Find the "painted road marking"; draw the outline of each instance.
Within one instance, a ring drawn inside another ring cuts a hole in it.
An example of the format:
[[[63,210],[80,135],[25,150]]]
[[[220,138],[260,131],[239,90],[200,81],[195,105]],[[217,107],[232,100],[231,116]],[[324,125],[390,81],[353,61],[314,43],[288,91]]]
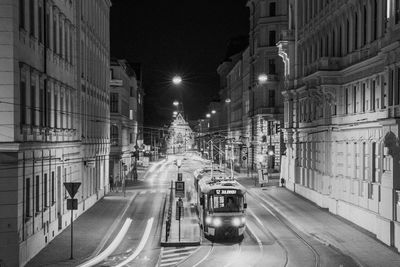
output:
[[[127,218],[119,233],[118,234],[109,246],[101,253],[95,257],[88,261],[78,266],[79,267],[88,267],[93,266],[104,260],[106,258],[117,248],[126,234],[132,222],[131,218]]]
[[[193,253],[199,249],[199,247],[180,247],[182,248],[177,248],[163,249],[161,253],[161,258],[159,266],[160,267],[175,266],[192,255]]]
[[[135,259],[143,249],[145,245],[146,244],[150,234],[154,219],[152,216],[147,222],[146,228],[144,232],[143,236],[138,246],[134,252],[125,260],[117,265],[115,266],[117,267],[121,267],[127,264]]]

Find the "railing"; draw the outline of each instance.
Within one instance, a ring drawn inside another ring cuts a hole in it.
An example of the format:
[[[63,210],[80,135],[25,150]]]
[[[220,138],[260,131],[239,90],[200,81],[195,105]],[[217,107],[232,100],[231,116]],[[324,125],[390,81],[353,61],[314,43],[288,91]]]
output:
[[[173,197],[173,181],[171,181],[170,193],[169,204],[167,214],[166,224],[165,241],[166,243],[168,240],[169,234],[171,226],[172,215]]]

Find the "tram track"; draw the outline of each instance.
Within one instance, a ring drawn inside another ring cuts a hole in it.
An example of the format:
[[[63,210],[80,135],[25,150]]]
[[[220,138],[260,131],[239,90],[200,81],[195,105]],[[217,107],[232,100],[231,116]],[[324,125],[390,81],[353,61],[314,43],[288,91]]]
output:
[[[285,267],[288,265],[288,258],[289,254],[288,250],[282,242],[273,234],[271,230],[268,229],[264,224],[258,217],[251,209],[248,209],[248,211],[251,215],[257,222],[261,227],[260,230],[264,233],[271,236],[278,245],[280,246],[284,253],[285,257],[285,261],[283,265]],[[253,233],[255,236],[258,241],[259,239],[259,238]]]
[[[299,240],[310,250],[313,255],[314,259],[314,267],[319,267],[320,265],[320,256],[319,254],[314,248],[306,239],[301,236],[301,233],[298,231],[283,218],[280,218],[283,216],[279,216],[279,214],[275,209],[274,207],[269,204],[266,200],[257,193],[253,192],[249,192],[249,196],[250,195],[262,201],[264,203],[260,203],[260,206],[264,209],[270,214],[280,223],[284,226]],[[288,260],[288,252],[286,248],[285,248],[287,260],[286,259],[286,264],[283,266],[287,266]],[[270,230],[267,231],[278,241],[276,237],[272,234]],[[259,222],[263,223],[260,220]],[[277,243],[280,244],[280,241]]]

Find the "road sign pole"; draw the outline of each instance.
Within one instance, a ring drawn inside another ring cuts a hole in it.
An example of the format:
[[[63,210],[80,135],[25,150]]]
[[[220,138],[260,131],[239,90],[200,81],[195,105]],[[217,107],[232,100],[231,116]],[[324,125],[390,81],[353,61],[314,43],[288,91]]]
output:
[[[71,249],[70,258],[72,261],[73,257],[73,209],[71,209]]]
[[[178,209],[179,215],[179,243],[181,239],[181,208],[180,205]]]

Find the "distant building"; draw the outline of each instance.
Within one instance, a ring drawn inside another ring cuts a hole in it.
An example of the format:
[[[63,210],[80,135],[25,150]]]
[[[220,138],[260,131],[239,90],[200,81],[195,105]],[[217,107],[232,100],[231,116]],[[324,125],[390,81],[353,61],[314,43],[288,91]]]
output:
[[[115,182],[122,182],[125,175],[127,179],[133,179],[133,174],[132,172],[135,167],[135,160],[133,152],[136,150],[135,148],[139,134],[138,129],[138,82],[134,71],[126,60],[115,60],[111,60],[110,72],[111,70],[110,91],[110,141],[111,145],[109,169],[109,180]]]
[[[74,219],[94,204],[108,190],[105,175],[108,170],[109,136],[108,105],[109,43],[109,21],[110,1],[30,1],[1,1],[0,6],[2,17],[0,36],[1,41],[0,48],[0,89],[1,93],[0,108],[0,183],[0,262],[8,266],[23,266],[55,237],[70,224],[70,214],[66,206],[68,195],[62,182],[81,182],[82,184],[76,196],[79,204]]]
[[[181,113],[178,113],[174,120],[169,127],[168,131],[167,146],[167,153],[172,154],[178,153],[182,153],[190,150],[194,148],[194,134],[187,121],[185,121]]]
[[[287,150],[281,175],[285,178],[287,187],[333,213],[343,217],[375,234],[384,243],[400,249],[400,217],[399,148],[400,62],[400,20],[399,1],[360,0],[354,1],[307,1],[289,0],[289,31],[282,32],[283,39],[278,45],[282,57],[285,63],[285,140],[287,144]]]

